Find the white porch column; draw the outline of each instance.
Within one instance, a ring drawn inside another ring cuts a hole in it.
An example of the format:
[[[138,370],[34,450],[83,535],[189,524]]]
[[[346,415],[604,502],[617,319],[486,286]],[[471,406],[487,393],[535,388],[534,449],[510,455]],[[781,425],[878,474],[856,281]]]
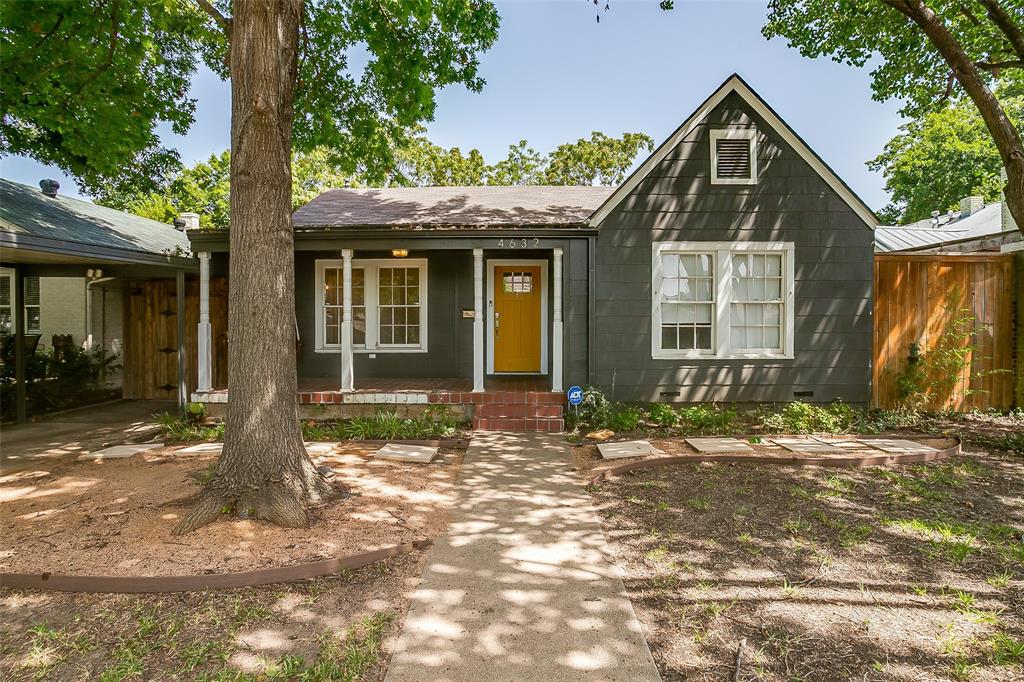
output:
[[[551,379],[553,392],[563,392],[563,325],[562,266],[563,248],[554,248],[553,253],[553,317],[552,340],[552,366]]]
[[[197,392],[208,392],[212,390],[212,329],[210,321],[210,252],[199,252],[199,314],[197,351],[198,349],[198,369]]]
[[[473,392],[484,392],[484,276],[483,249],[473,249],[474,267],[474,298],[473,347],[474,359]]]
[[[352,340],[352,249],[342,249],[343,265],[343,314],[341,330],[341,340],[342,344],[341,357],[341,382],[340,391],[345,392],[350,392],[354,390],[354,378]]]

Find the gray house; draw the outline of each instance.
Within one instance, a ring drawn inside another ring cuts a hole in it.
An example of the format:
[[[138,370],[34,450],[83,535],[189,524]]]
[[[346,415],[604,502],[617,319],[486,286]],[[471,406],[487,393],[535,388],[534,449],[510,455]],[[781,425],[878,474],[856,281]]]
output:
[[[562,392],[570,385],[594,384],[619,400],[760,402],[794,400],[868,402],[870,394],[873,226],[878,223],[871,211],[739,76],[731,76],[619,187],[450,187],[330,190],[294,214],[300,403],[329,405],[342,412],[385,402],[405,407],[444,402],[471,413],[478,428],[561,429]],[[203,230],[188,233],[205,272],[226,273],[227,233]],[[229,398],[201,373],[197,399],[216,404]]]

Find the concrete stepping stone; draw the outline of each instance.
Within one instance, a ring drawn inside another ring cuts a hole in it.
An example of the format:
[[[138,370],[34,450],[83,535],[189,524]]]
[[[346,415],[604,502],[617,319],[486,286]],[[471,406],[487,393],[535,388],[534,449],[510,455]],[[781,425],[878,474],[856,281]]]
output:
[[[174,453],[176,456],[183,455],[219,455],[223,447],[223,443],[212,443],[202,443],[194,445],[178,450]]]
[[[374,453],[375,458],[414,463],[429,463],[436,455],[438,451],[437,447],[406,444],[397,444],[389,443]]]
[[[771,441],[789,451],[798,453],[831,454],[835,454],[844,453],[843,449],[831,444],[815,440],[799,438],[772,438]]]
[[[603,459],[614,459],[666,454],[664,452],[655,448],[647,441],[637,441],[615,442],[598,444],[597,447]]]
[[[82,461],[88,460],[92,461],[108,459],[118,459],[130,457],[138,453],[163,447],[163,443],[149,443],[145,444],[134,444],[113,446],[90,453],[85,453],[78,456],[77,460]]]
[[[726,437],[705,437],[703,438],[688,438],[684,440],[699,452],[711,454],[724,453],[736,453],[753,454],[753,449],[739,439]]]
[[[337,442],[305,442],[304,444],[307,452],[310,456],[323,456],[332,453],[338,444]]]
[[[928,453],[937,452],[937,449],[913,441],[901,439],[864,439],[863,442],[873,447],[892,454],[913,453]]]

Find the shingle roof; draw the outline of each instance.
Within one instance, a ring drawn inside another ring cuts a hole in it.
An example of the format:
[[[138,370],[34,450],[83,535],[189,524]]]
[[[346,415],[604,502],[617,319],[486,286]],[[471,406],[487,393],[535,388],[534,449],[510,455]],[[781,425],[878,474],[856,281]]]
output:
[[[67,196],[48,197],[38,188],[0,178],[0,229],[12,233],[79,244],[161,255],[188,255],[189,243],[185,234],[170,225]]]
[[[388,227],[406,228],[422,226],[486,228],[490,227],[545,226],[566,227],[581,226],[614,190],[609,187],[525,186],[480,186],[476,187],[430,187],[363,189],[335,189],[323,193],[294,213],[293,222],[296,229],[331,227],[367,228]]]
[[[902,226],[880,226],[875,229],[875,252],[887,252],[927,248],[950,242],[954,242],[1000,234],[1003,230],[1001,219],[1001,203],[993,203],[964,218],[940,216],[937,227],[923,226],[919,223]]]

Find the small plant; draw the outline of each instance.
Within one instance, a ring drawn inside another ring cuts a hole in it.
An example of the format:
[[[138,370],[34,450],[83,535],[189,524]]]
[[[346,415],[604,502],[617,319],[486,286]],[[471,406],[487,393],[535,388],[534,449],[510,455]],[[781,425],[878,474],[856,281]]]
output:
[[[910,345],[905,367],[896,374],[895,381],[897,403],[903,408],[912,412],[918,412],[927,408],[942,410],[954,407],[959,399],[964,399],[978,390],[970,388],[972,380],[1003,370],[972,370],[982,359],[975,341],[977,337],[984,329],[976,328],[976,319],[970,307],[962,305],[964,296],[962,289],[956,288],[949,295],[943,307],[947,320],[935,343],[929,348],[923,350],[917,342]]]
[[[716,406],[696,405],[680,410],[680,425],[684,431],[697,435],[718,435],[725,434],[730,432],[737,417],[737,412],[731,409],[723,410]]]
[[[607,422],[608,427],[615,431],[632,431],[637,429],[641,424],[643,417],[643,412],[639,407],[633,406],[620,406],[611,416]]]
[[[656,425],[664,427],[671,427],[676,425],[679,420],[679,416],[670,404],[662,403],[654,403],[650,406],[649,413],[649,419]]]
[[[761,426],[768,431],[798,433],[839,433],[849,430],[855,421],[856,413],[850,406],[839,401],[826,405],[820,405],[798,401],[787,403],[781,412],[771,412],[764,415]]]

